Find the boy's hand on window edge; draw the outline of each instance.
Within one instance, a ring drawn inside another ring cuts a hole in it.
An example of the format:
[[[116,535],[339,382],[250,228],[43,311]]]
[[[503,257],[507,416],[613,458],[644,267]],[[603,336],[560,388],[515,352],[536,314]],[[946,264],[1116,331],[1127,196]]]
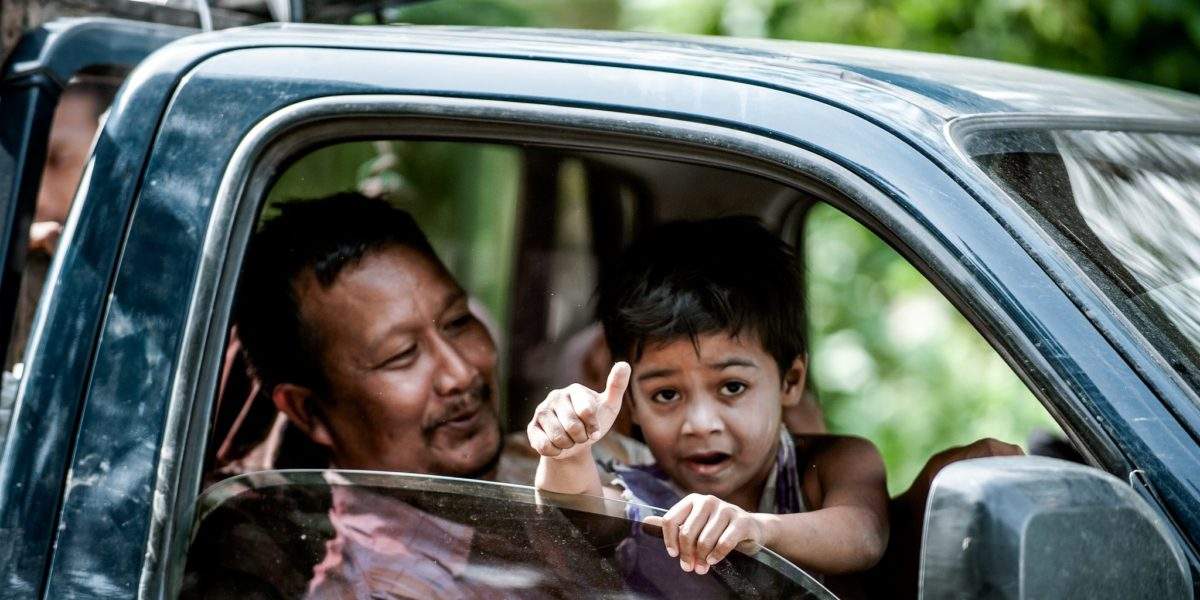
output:
[[[755,552],[764,544],[764,528],[757,515],[713,496],[697,494],[690,494],[676,504],[662,516],[652,516],[645,519],[648,524],[661,527],[668,555],[679,558],[681,568],[685,571],[702,575],[736,548],[748,554]]]

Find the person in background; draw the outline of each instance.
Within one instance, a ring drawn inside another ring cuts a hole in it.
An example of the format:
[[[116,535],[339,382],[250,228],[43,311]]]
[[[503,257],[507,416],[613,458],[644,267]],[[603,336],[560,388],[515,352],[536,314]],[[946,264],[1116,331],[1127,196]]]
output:
[[[110,104],[119,81],[103,75],[80,75],[64,89],[53,117],[47,149],[47,154],[29,236],[28,251],[9,350],[6,370],[10,370],[21,360],[29,330],[51,260],[57,249],[59,241],[103,114]]]
[[[0,442],[6,434],[23,369],[22,361],[26,343],[52,257],[57,249],[59,240],[103,113],[107,110],[119,81],[112,77],[99,75],[81,75],[72,81],[63,91],[52,121],[47,148],[47,158],[44,166],[32,224],[30,228],[28,248],[9,342],[9,347],[0,384]]]

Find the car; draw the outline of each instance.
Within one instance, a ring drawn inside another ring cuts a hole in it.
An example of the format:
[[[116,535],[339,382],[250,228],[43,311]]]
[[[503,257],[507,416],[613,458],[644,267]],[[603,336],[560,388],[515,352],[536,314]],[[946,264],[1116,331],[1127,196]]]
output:
[[[229,514],[282,520],[268,535],[319,560],[320,512],[293,503],[340,485],[368,486],[451,515],[495,514],[475,524],[498,537],[528,535],[498,552],[513,590],[596,596],[630,590],[611,570],[612,523],[629,532],[620,504],[539,495],[530,488],[424,476],[311,470],[249,472],[201,489],[214,461],[214,438],[230,435],[219,400],[240,262],[265,205],[338,176],[306,163],[325,149],[392,141],[456,157],[443,163],[463,169],[490,159],[516,175],[483,190],[445,191],[434,231],[485,253],[499,240],[514,252],[500,269],[512,269],[502,290],[483,293],[507,337],[509,430],[520,430],[548,379],[547,367],[587,323],[585,296],[553,300],[546,290],[584,288],[629,238],[654,222],[683,217],[749,212],[794,244],[811,207],[831,205],[879,236],[917,268],[998,352],[1060,426],[1087,465],[1036,457],[984,458],[950,465],[932,482],[914,580],[923,598],[1184,597],[1196,594],[1200,524],[1200,319],[1196,318],[1200,184],[1200,99],[1186,94],[978,60],[881,50],[785,42],[551,30],[274,24],[208,33],[114,19],[57,20],[26,35],[7,63],[0,95],[0,173],[4,220],[0,312],[10,327],[51,111],[64,83],[84,67],[132,68],[95,142],[35,319],[0,464],[0,584],[12,598],[163,597],[184,589],[189,560],[223,551],[268,582],[290,567],[243,548],[192,546],[199,530]],[[820,580],[769,552],[735,558],[704,594],[833,597]],[[539,537],[539,519],[571,523],[586,542],[565,566],[552,560],[568,546]],[[554,241],[564,226],[590,241],[582,254]],[[511,198],[499,212],[479,197]],[[670,580],[641,594],[670,594]]]

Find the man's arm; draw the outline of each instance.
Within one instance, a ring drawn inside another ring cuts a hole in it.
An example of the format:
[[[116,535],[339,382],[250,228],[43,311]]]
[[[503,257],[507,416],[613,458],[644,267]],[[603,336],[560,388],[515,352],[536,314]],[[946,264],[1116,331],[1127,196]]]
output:
[[[612,367],[604,391],[597,392],[578,384],[551,392],[536,410],[527,430],[531,446],[541,455],[534,484],[539,489],[558,493],[604,495],[597,467],[591,455],[591,445],[604,436],[612,426],[621,407],[622,400],[630,378],[631,368],[627,363],[619,362]]]

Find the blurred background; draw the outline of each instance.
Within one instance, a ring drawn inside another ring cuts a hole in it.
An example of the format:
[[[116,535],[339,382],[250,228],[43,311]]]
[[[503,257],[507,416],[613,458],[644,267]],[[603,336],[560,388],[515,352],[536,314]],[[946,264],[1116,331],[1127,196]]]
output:
[[[588,0],[436,0],[353,15],[356,24],[394,23],[577,28],[774,38],[896,48],[993,59],[1200,92],[1200,2],[1163,0],[1139,3],[1114,0]],[[1022,382],[965,320],[911,265],[869,231],[829,206],[817,206],[807,221],[805,238],[814,388],[832,431],[866,436],[879,446],[887,463],[891,491],[903,491],[933,452],[988,436],[1026,446],[1033,432],[1059,430]],[[493,239],[496,225],[459,217],[479,212],[480,203],[492,204],[496,218],[509,221],[516,191],[511,160],[496,149],[409,151],[402,142],[345,146],[312,156],[294,171],[308,174],[303,179],[284,176],[272,194],[276,199],[311,197],[352,187],[397,198],[427,227],[436,245],[441,237],[472,240],[469,252],[440,247],[452,269],[498,315],[506,314],[508,240]],[[465,163],[472,165],[470,177],[441,177],[453,171],[462,176]],[[438,204],[403,200],[438,197]]]

